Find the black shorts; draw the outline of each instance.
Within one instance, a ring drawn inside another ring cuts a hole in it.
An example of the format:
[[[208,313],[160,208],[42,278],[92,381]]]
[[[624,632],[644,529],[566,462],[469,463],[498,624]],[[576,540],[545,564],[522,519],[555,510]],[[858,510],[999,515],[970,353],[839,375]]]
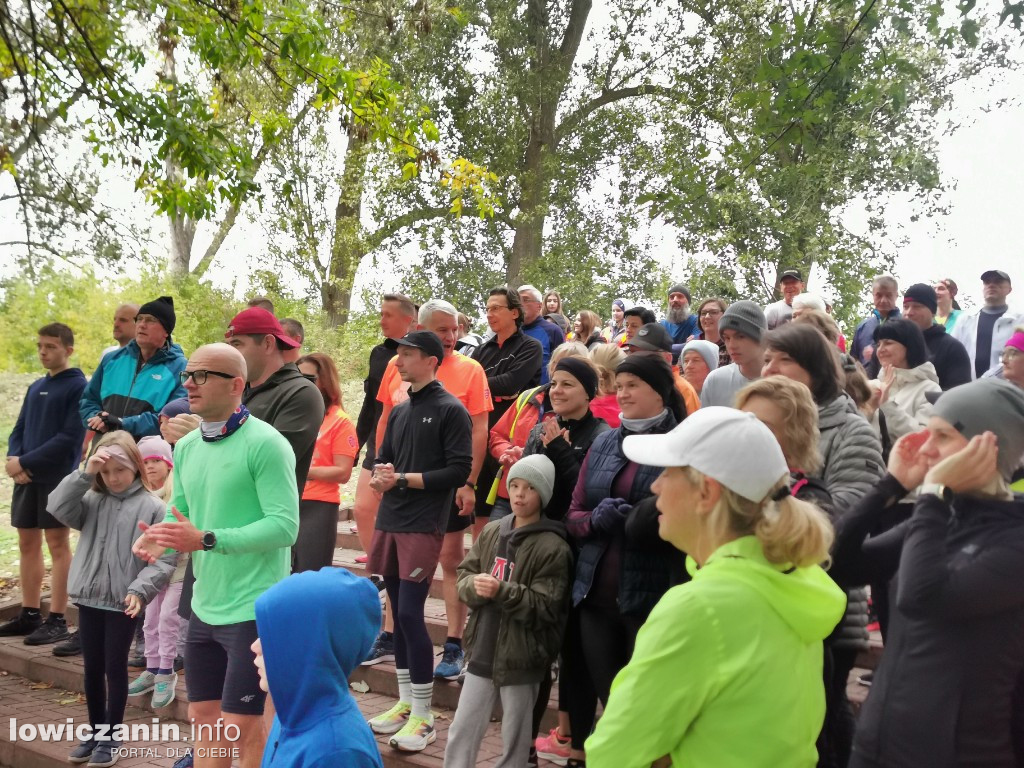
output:
[[[58,483],[47,484],[33,483],[14,485],[11,503],[11,523],[13,527],[25,529],[50,529],[67,527],[46,511],[48,495],[57,487]]]
[[[463,516],[459,514],[459,510],[457,505],[453,504],[447,523],[446,529],[446,533],[460,532],[469,528],[475,518],[475,514],[467,515]]]
[[[255,655],[250,648],[257,636],[256,620],[224,625],[209,625],[193,614],[189,620],[185,653],[186,686],[189,702],[220,701],[222,712],[243,715],[259,715],[263,714],[266,693],[260,689],[258,672],[254,664]]]

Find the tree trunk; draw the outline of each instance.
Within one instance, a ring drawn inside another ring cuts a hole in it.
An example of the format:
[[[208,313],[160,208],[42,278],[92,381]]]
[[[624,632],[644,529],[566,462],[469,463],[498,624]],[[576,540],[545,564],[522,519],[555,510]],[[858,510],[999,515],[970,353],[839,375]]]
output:
[[[544,224],[546,220],[550,187],[550,169],[557,166],[555,159],[557,150],[556,121],[558,106],[562,100],[592,5],[592,0],[573,0],[565,32],[557,49],[552,51],[550,19],[546,0],[529,0],[527,11],[529,42],[532,47],[526,100],[532,110],[529,116],[530,132],[519,179],[521,192],[511,255],[506,266],[506,277],[509,285],[515,287],[521,284],[528,267],[542,256]]]
[[[170,241],[169,270],[172,276],[180,277],[189,274],[191,254],[196,230],[196,223],[188,217],[175,209],[168,213]],[[176,101],[175,94],[177,83],[175,53],[177,41],[170,38],[163,38],[158,41],[158,46],[164,56],[160,77],[163,82],[172,86],[168,96],[169,105],[173,107]],[[168,181],[175,184],[181,183],[183,176],[181,166],[170,152],[165,161],[165,173]]]
[[[330,327],[337,327],[345,323],[349,315],[353,288],[359,265],[368,252],[367,245],[362,235],[360,216],[365,184],[366,161],[369,149],[366,141],[354,135],[349,135],[339,196],[335,212],[335,224],[327,275],[321,287],[322,302]]]

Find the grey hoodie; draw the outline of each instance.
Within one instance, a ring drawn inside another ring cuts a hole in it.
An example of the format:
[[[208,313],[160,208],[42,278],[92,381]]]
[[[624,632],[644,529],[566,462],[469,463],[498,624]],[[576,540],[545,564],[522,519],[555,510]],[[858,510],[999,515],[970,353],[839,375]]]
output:
[[[94,475],[76,471],[66,476],[49,496],[47,511],[63,523],[81,532],[70,570],[68,589],[73,603],[90,607],[111,610],[125,610],[124,599],[131,592],[148,604],[169,581],[177,559],[177,553],[170,552],[149,566],[132,553],[132,544],[139,535],[138,522],[150,525],[163,521],[166,515],[165,503],[145,489],[138,479],[122,493],[100,493],[90,489]]]

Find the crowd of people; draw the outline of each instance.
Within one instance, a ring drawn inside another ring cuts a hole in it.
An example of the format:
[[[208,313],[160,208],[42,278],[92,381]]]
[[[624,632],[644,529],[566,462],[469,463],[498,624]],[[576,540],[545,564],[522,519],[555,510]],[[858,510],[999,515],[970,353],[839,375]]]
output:
[[[154,709],[170,705],[182,669],[198,742],[177,766],[381,766],[374,732],[399,751],[421,752],[438,738],[431,706],[435,679],[462,685],[445,750],[446,766],[475,766],[495,703],[501,702],[502,768],[532,765],[603,766],[1024,766],[1024,499],[1024,331],[1024,318],[1008,310],[1011,276],[998,269],[982,274],[984,306],[962,311],[952,279],[900,288],[888,274],[873,279],[871,312],[846,339],[823,297],[807,291],[799,269],[780,274],[779,300],[768,305],[705,296],[692,311],[689,287],[674,283],[660,308],[613,301],[607,325],[592,311],[568,312],[558,291],[497,287],[484,296],[486,335],[449,301],[384,294],[380,307],[381,342],[370,350],[362,407],[354,418],[345,413],[337,368],[328,353],[304,350],[304,328],[258,296],[233,318],[220,339],[186,353],[171,339],[177,317],[172,296],[116,309],[114,339],[90,379],[71,365],[74,332],[58,321],[39,328],[37,350],[46,375],[31,385],[10,438],[5,471],[15,481],[11,520],[19,535],[22,608],[0,634],[83,658],[90,737],[73,749],[68,760],[97,767],[116,764],[127,697],[151,694]],[[346,682],[357,665],[394,664],[399,698],[392,708],[363,721]],[[368,579],[331,567],[341,489],[356,474],[353,514]],[[886,647],[857,721],[847,698],[847,682],[877,618]],[[437,664],[423,611],[439,567],[448,631]],[[51,554],[49,613],[42,616],[43,540]],[[558,725],[541,732],[557,673]],[[78,607],[78,631],[70,634],[64,615],[69,599]],[[67,529],[81,531],[73,555]]]

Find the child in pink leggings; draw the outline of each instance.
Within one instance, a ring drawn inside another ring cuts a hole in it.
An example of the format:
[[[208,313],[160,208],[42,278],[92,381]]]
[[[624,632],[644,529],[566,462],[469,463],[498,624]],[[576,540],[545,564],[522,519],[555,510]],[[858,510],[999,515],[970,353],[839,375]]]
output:
[[[129,695],[140,695],[153,691],[152,706],[156,708],[168,706],[174,701],[177,678],[172,666],[178,651],[181,624],[178,609],[188,555],[179,555],[179,561],[169,584],[147,606],[144,629],[147,668],[129,687]],[[137,444],[144,461],[147,484],[154,493],[168,502],[172,486],[171,473],[173,466],[171,446],[160,437],[146,436]]]

